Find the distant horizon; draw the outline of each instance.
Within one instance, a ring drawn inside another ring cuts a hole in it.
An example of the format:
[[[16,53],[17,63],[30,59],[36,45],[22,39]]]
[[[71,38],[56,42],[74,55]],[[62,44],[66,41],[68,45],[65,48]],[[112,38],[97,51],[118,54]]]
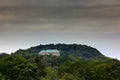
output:
[[[108,55],[105,55],[104,53],[95,47],[89,45],[77,43],[45,43],[47,44],[43,44],[33,45],[26,48],[21,48],[17,49],[13,52],[0,52],[0,54],[3,53],[9,54],[14,53],[18,50],[26,50],[32,47],[34,47],[42,45],[48,45],[53,44],[54,45],[61,44],[65,44],[69,45],[70,44],[83,45],[89,46],[98,50],[98,52],[99,50],[101,54],[102,53],[104,56],[117,59],[120,60],[118,56],[118,59],[117,57],[113,57]]]

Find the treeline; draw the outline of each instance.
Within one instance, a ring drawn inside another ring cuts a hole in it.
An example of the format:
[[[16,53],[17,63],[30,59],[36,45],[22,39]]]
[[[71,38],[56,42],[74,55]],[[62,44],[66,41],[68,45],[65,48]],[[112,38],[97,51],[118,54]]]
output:
[[[120,80],[120,61],[115,59],[108,59],[108,58],[105,60],[89,60],[78,58],[73,58],[70,56],[63,55],[59,57],[50,55],[50,56],[31,55],[18,55],[12,54],[10,55],[2,55],[0,59],[0,80]]]
[[[95,48],[90,47],[90,46],[78,44],[50,44],[46,45],[40,45],[26,49],[21,49],[16,51],[14,54],[38,54],[41,50],[52,49],[58,49],[60,51],[61,55],[73,56],[74,57],[78,58],[78,57],[86,59],[105,59],[106,57],[102,54]]]

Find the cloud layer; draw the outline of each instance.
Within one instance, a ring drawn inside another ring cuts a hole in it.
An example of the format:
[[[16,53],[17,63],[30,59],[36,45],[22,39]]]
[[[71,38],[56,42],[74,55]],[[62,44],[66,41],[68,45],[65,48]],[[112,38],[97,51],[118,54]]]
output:
[[[118,0],[75,0],[16,0],[0,0],[0,33],[11,30],[12,31],[18,30],[19,31],[27,31],[31,30],[36,31],[53,31],[53,32],[57,31],[67,33],[65,32],[78,33],[102,33],[111,33],[118,34],[120,29],[119,27],[120,23],[120,1]]]
[[[92,1],[86,0],[49,0],[30,0],[0,0],[0,19],[1,21],[5,21],[15,19],[21,19],[28,18],[26,19],[33,18],[65,18],[73,18],[90,17],[120,17],[120,10],[119,12],[120,6],[120,1],[118,0],[100,0],[102,1],[96,0],[90,0]]]
[[[118,0],[79,0],[16,0],[0,0],[0,29],[7,29],[5,28],[12,29],[35,29],[44,29],[41,27],[49,27],[49,29],[51,25],[54,26],[58,27],[58,30],[60,26],[62,27],[66,26],[66,27],[71,25],[73,26],[77,26],[78,28],[74,27],[78,30],[82,29],[79,27],[88,27],[86,28],[93,26],[93,28],[102,26],[103,27],[109,27],[109,25],[116,26],[116,27],[119,26],[120,16],[120,1]],[[36,26],[32,28],[31,28],[32,26],[29,27],[24,24],[32,25],[30,24],[35,24]],[[15,27],[18,23],[20,27]],[[23,24],[23,26],[25,25],[27,27],[22,27]],[[37,26],[40,25],[39,27]],[[11,24],[11,28],[10,26]]]

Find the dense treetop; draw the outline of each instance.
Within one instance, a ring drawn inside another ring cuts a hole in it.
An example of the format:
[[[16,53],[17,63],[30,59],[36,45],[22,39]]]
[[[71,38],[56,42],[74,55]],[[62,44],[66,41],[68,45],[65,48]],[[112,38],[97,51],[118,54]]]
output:
[[[60,51],[61,55],[65,55],[69,56],[78,57],[86,59],[103,59],[106,57],[104,55],[99,52],[96,48],[93,48],[89,46],[78,44],[50,44],[46,45],[40,45],[26,49],[21,49],[16,51],[15,54],[38,54],[41,50],[52,49],[58,49]]]

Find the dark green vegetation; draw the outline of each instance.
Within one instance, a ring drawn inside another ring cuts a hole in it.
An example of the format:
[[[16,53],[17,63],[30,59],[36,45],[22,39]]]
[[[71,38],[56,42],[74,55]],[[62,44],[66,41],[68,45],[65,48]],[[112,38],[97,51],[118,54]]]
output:
[[[70,46],[63,44],[54,45],[50,44],[52,45],[42,45],[25,50],[19,50],[15,53],[10,55],[5,54],[5,53],[0,55],[0,80],[120,80],[120,62],[119,60],[107,58],[94,48],[83,45],[83,48],[82,45],[75,45],[77,44],[69,45]],[[59,50],[63,53],[62,54],[61,56],[51,56],[53,55],[45,56],[41,56],[36,53],[40,52],[38,51],[44,49],[45,46],[45,49],[54,49],[54,48]],[[38,47],[42,46],[41,47],[41,48]],[[89,57],[87,55],[88,53]]]
[[[15,52],[15,54],[38,54],[41,50],[48,49],[58,49],[60,51],[61,55],[65,55],[73,57],[77,58],[75,57],[79,58],[78,57],[86,59],[103,59],[107,58],[98,51],[98,50],[89,46],[77,44],[59,44],[53,45],[55,44],[50,44],[48,45],[41,45],[33,47],[30,48],[25,50],[23,49],[21,49]]]

